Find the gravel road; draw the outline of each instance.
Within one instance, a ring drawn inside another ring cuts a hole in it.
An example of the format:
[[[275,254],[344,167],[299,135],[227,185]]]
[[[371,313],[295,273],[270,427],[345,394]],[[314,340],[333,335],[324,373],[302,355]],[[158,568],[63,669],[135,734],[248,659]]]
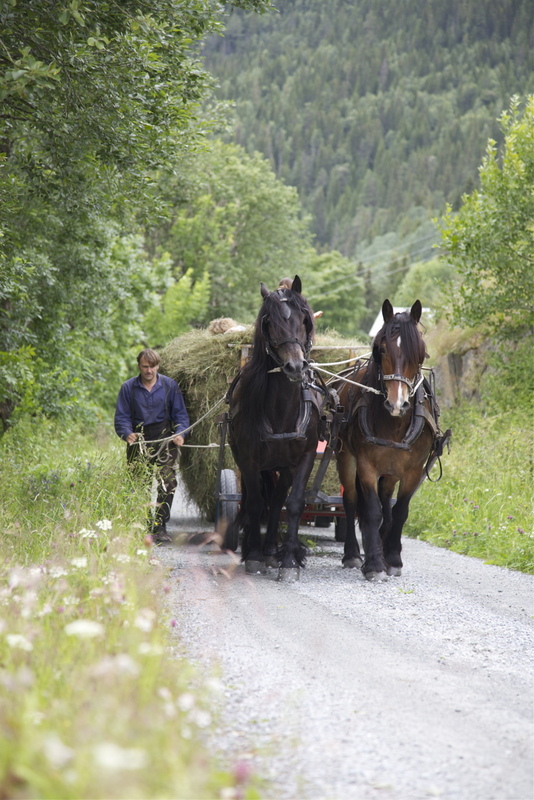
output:
[[[266,782],[261,799],[284,800],[417,800],[432,797],[454,800],[533,800],[533,577],[503,569],[413,540],[404,539],[404,575],[381,583],[367,583],[359,571],[341,569],[342,545],[335,542],[333,529],[302,528],[303,537],[317,538],[298,584],[277,583],[275,571],[266,576],[247,576],[239,561],[213,547],[183,542],[183,535],[210,531],[190,507],[177,500],[170,528],[176,543],[158,548],[155,554],[170,574],[169,609],[178,622],[174,630],[183,652],[204,671],[220,676],[224,689],[217,703],[218,721],[209,743],[228,769],[238,760],[246,761]]]

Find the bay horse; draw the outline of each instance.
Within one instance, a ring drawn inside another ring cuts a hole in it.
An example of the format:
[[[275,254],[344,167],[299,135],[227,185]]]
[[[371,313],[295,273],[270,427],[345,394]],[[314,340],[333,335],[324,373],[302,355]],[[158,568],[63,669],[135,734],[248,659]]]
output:
[[[438,428],[439,409],[435,401],[433,389],[422,375],[422,365],[427,356],[425,344],[418,326],[422,310],[420,300],[415,301],[409,312],[395,313],[389,300],[385,300],[382,307],[383,325],[373,341],[371,356],[366,364],[357,364],[347,383],[335,382],[346,416],[341,430],[337,463],[339,475],[343,488],[343,502],[348,525],[342,566],[350,568],[360,567],[367,580],[383,580],[390,576],[400,576],[403,564],[401,556],[401,533],[408,517],[410,500],[449,441],[451,430],[442,435]],[[362,561],[355,531],[355,516],[360,527],[365,557]],[[396,501],[392,496],[398,484]]]
[[[262,282],[261,289],[263,300],[255,325],[252,356],[237,375],[227,394],[229,441],[235,461],[241,473],[241,502],[239,514],[233,524],[243,531],[241,550],[246,571],[250,573],[266,572],[266,566],[279,566],[278,580],[298,580],[300,567],[304,566],[306,549],[298,537],[298,528],[305,504],[304,493],[314,462],[318,439],[321,398],[314,384],[308,361],[315,331],[313,311],[302,294],[301,279],[296,275],[290,289],[287,285],[270,292]],[[287,534],[278,548],[278,529],[281,511],[287,497]],[[263,543],[261,536],[261,520],[267,512],[267,528]]]

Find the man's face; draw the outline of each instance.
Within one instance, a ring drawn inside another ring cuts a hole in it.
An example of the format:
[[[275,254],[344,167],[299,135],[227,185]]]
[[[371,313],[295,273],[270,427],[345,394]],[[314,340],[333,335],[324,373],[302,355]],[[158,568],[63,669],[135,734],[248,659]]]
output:
[[[154,365],[150,365],[146,359],[142,358],[139,363],[139,368],[143,381],[149,383],[156,379],[159,366],[158,364]]]

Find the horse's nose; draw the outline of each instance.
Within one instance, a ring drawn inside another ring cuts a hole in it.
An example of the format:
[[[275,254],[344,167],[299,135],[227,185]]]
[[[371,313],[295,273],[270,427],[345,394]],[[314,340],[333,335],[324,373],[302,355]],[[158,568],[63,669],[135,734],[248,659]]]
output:
[[[294,382],[302,382],[303,378],[303,362],[298,362],[288,361],[283,365],[283,370],[286,375],[288,379]]]
[[[409,400],[405,400],[401,403],[398,402],[394,404],[391,403],[389,399],[386,398],[384,405],[388,412],[393,416],[402,416],[407,413],[410,408],[410,404]]]

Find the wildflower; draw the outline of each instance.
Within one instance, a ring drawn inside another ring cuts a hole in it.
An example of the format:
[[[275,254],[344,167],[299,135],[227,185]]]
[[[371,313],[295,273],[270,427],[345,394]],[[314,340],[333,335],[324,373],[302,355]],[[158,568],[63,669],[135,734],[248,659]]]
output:
[[[80,557],[72,558],[70,563],[74,566],[78,568],[82,568],[87,567],[87,558],[84,556]]]
[[[56,769],[60,769],[72,760],[74,752],[71,748],[64,744],[58,736],[52,734],[45,739],[43,743],[43,748],[44,754],[50,765]]]
[[[154,611],[150,609],[141,609],[135,618],[134,625],[142,631],[148,633],[152,630],[154,622],[156,615]]]
[[[137,677],[140,673],[140,666],[127,654],[123,653],[115,656],[107,656],[100,660],[92,669],[92,676],[99,678],[108,675],[125,675],[133,677]]]
[[[146,767],[148,761],[146,752],[142,749],[138,748],[123,748],[112,742],[104,742],[94,747],[93,751],[95,760],[100,767],[112,770],[138,770]]]
[[[49,576],[53,578],[56,578],[68,575],[68,571],[58,566],[52,566],[49,571]]]
[[[98,534],[93,530],[86,529],[82,529],[81,531],[80,529],[79,535],[83,538],[98,538]]]
[[[176,619],[172,618],[170,622],[170,626],[173,628],[176,627],[177,623]]]
[[[96,522],[96,527],[103,531],[110,530],[111,530],[112,526],[112,522],[110,520],[104,519]]]
[[[195,698],[193,694],[189,692],[187,692],[179,696],[177,703],[180,709],[185,712],[191,710],[195,704]]]
[[[513,516],[509,515],[507,517],[508,520],[512,520],[513,518]]]
[[[77,636],[81,638],[92,638],[104,635],[105,629],[103,625],[96,621],[82,619],[78,619],[66,625],[64,629],[65,633],[70,636]]]
[[[189,717],[191,721],[199,728],[207,728],[211,723],[211,716],[209,712],[199,709],[195,709]]]
[[[28,652],[33,650],[33,645],[26,637],[21,634],[8,634],[6,637],[7,644],[11,647],[17,649],[21,649]]]
[[[142,556],[147,555],[148,551],[145,549],[139,549],[136,551],[136,555]]]

